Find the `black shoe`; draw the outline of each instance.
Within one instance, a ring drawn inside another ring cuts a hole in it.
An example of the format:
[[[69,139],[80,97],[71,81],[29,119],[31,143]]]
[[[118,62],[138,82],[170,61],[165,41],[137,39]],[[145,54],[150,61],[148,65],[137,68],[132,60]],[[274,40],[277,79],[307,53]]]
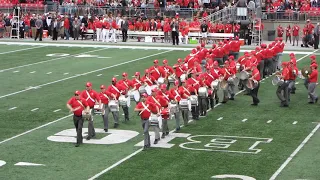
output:
[[[224,104],[227,102],[225,101],[220,102]]]
[[[148,147],[146,144],[143,148],[143,151],[146,151]]]
[[[105,132],[108,132],[108,129],[104,129]]]
[[[254,103],[250,105],[254,106],[257,106],[259,104]]]
[[[316,98],[315,101],[316,104],[318,102],[318,98]]]
[[[92,137],[91,136],[87,136],[86,139],[86,140],[90,140]]]
[[[120,125],[117,123],[116,123],[114,124],[114,128],[116,128]]]
[[[180,131],[180,127],[178,128],[176,128],[176,132],[179,132]]]
[[[162,139],[165,138],[165,133],[163,133],[161,137]]]
[[[310,104],[314,104],[314,102],[307,102]]]
[[[288,107],[290,106],[286,104],[284,105],[282,106],[284,107]]]
[[[229,100],[234,100],[234,97],[230,97]]]
[[[294,94],[295,94],[295,91],[292,91],[289,93]]]
[[[157,138],[154,142],[154,144],[157,144],[158,143],[158,139]]]
[[[219,102],[218,98],[215,102],[217,105]]]
[[[79,147],[81,145],[77,143],[76,142],[75,147]]]
[[[166,132],[166,137],[169,133],[170,132]]]

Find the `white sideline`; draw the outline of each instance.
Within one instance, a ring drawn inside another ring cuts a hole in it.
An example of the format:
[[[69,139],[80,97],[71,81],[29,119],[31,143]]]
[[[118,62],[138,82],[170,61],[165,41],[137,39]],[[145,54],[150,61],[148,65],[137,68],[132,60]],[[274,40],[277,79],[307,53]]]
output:
[[[71,116],[72,116],[72,114],[68,114],[70,115],[65,116],[54,121],[52,121],[43,125],[37,127],[22,133],[12,137],[4,140],[0,142],[0,144],[2,144],[6,142],[19,137],[34,131],[47,126],[51,124],[55,123]]]
[[[132,157],[142,151],[143,148],[140,149],[129,155],[121,160],[117,162],[111,166],[105,169],[99,173],[88,179],[89,180],[94,180],[94,179],[99,177],[103,174],[118,166],[119,165]],[[308,54],[298,59],[297,62],[301,61],[302,60],[309,55],[312,54],[318,50],[314,50],[316,51],[311,52]],[[234,95],[236,96],[241,93],[245,91],[246,90],[242,90],[238,92]],[[214,106],[215,107],[217,107],[222,104],[220,103],[219,103]],[[169,132],[171,133],[175,131],[173,130],[171,131]],[[188,121],[190,122],[194,121],[192,120]],[[318,126],[319,126],[318,128],[320,127],[320,123]],[[184,125],[180,126],[183,127],[183,126]],[[268,78],[267,76],[266,78]]]
[[[14,67],[0,70],[0,73],[3,72],[19,68],[26,67],[30,66],[44,63],[58,60],[70,57],[84,54],[89,53],[90,53],[103,50],[108,49],[106,48],[100,48],[102,49],[98,49],[90,51],[89,51],[82,53],[70,55],[56,58],[47,60],[34,63],[32,63],[24,65]]]
[[[14,53],[14,52],[18,52],[28,50],[40,48],[44,47],[46,46],[40,45],[36,47],[34,47],[28,48],[15,50],[11,51],[3,52],[0,53],[0,55]]]
[[[67,80],[82,76],[90,74],[104,70],[119,66],[133,62],[138,61],[151,57],[162,54],[173,51],[171,50],[167,50],[169,51],[165,51],[158,53],[154,54],[143,57],[128,61],[121,63],[115,65],[109,66],[95,70],[91,71],[81,74],[79,74],[65,78],[58,80],[43,84],[37,86],[33,86],[37,89],[41,87],[53,84]],[[1,96],[0,95],[0,99],[7,97],[24,92],[31,90],[33,90],[33,88],[30,88],[22,90],[12,93]]]
[[[127,49],[154,50],[177,50],[186,51],[194,49],[196,47],[184,47],[178,48],[170,45],[161,47],[157,46],[145,46],[125,45],[117,45],[99,44],[101,43],[93,44],[85,44],[65,43],[43,43],[23,42],[0,42],[0,46],[2,44],[9,45],[7,44],[16,45],[21,45],[19,44],[28,45],[51,46],[55,47],[59,46],[60,47],[80,47],[99,48],[112,48],[123,49]],[[283,51],[283,54],[288,54],[293,52],[296,54],[300,54],[304,55],[306,54],[310,54],[310,52],[305,52],[293,50],[289,51]],[[249,50],[240,50],[240,52],[251,51],[251,49],[247,49]]]
[[[318,123],[318,124],[311,132],[302,142],[295,150],[286,160],[280,167],[272,176],[269,180],[275,180],[275,179],[283,170],[296,155],[304,146],[310,139],[314,134],[320,127],[320,123]]]

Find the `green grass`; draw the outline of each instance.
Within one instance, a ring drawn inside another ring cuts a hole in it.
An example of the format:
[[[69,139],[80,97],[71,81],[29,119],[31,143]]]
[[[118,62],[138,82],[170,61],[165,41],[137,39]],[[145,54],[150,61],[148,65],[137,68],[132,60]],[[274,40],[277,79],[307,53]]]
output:
[[[275,95],[276,87],[271,85],[271,77],[261,84],[259,95],[261,103],[258,107],[250,107],[251,101],[250,97],[239,94],[234,101],[220,106],[208,113],[207,117],[198,121],[194,121],[187,127],[183,127],[181,133],[187,133],[191,136],[202,135],[243,136],[249,137],[268,138],[274,139],[269,143],[262,143],[257,146],[262,151],[256,154],[245,154],[225,152],[201,151],[194,151],[181,148],[180,144],[188,142],[187,138],[176,138],[169,142],[175,146],[169,149],[163,148],[153,148],[148,151],[140,153],[100,177],[100,179],[208,179],[212,176],[220,174],[239,174],[251,176],[257,179],[269,179],[272,175],[297,147],[316,125],[310,122],[316,121],[319,114],[318,105],[307,105],[307,93],[300,79],[297,88],[297,92],[291,99],[290,108],[284,109],[279,107],[279,101]],[[182,58],[188,53],[183,51],[133,50],[78,48],[43,47],[38,49],[23,51],[12,57],[6,56],[0,60],[1,69],[11,68],[32,63],[45,62],[4,72],[0,72],[2,85],[0,89],[0,96],[22,90],[28,86],[37,86],[50,82],[57,82],[45,85],[40,88],[29,90],[0,99],[0,112],[1,116],[0,127],[0,141],[14,136],[18,134],[68,115],[65,105],[76,89],[84,89],[85,82],[91,81],[95,90],[102,84],[109,85],[112,77],[125,71],[131,76],[137,71],[143,72],[147,68],[151,66],[154,59],[168,59],[171,64],[175,63],[177,58]],[[71,143],[52,142],[46,138],[66,129],[74,129],[72,118],[66,118],[22,136],[0,144],[1,160],[8,162],[0,170],[0,179],[87,179],[139,149],[135,144],[143,140],[143,134],[139,117],[133,112],[134,104],[130,109],[130,121],[126,123],[121,122],[119,129],[136,131],[140,133],[132,139],[124,143],[113,145],[105,145],[85,144],[79,148],[75,148]],[[316,167],[311,165],[317,163],[317,158],[313,159],[311,154],[317,155],[318,151],[314,147],[308,145],[301,151],[278,179],[312,178],[316,179],[317,175]],[[73,55],[97,50],[88,54],[111,58],[106,59],[92,58],[77,58],[73,56],[50,61],[56,57],[47,57],[46,54],[55,53],[67,53]],[[230,150],[246,152],[255,141],[251,139],[239,139],[234,145],[230,146]],[[186,146],[194,148],[202,148],[211,141],[212,137],[200,137],[201,143]],[[47,166],[35,167],[23,167],[13,166],[18,162],[28,162],[44,164]],[[135,59],[140,59],[136,61],[80,76],[76,75],[126,62]],[[95,115],[95,129],[103,128],[102,118]],[[306,66],[310,62],[306,58],[299,63],[299,67]],[[317,146],[318,142],[314,136],[309,143]],[[174,120],[170,120],[169,128],[174,130]],[[98,138],[106,137],[106,133],[97,133]],[[109,127],[113,126],[113,120],[110,114]],[[30,112],[33,108],[40,108],[36,112]],[[308,167],[307,171],[301,171],[302,167]],[[284,55],[283,59],[288,61],[288,55]],[[299,121],[295,126],[292,121]],[[58,112],[52,112],[57,109],[62,109]],[[10,107],[18,107],[10,111]],[[220,121],[216,121],[220,117],[224,118]],[[241,122],[245,118],[249,119],[245,122]],[[273,120],[268,125],[267,120]],[[12,72],[19,69],[18,73]],[[124,117],[120,115],[121,121]],[[304,56],[300,55],[297,59]],[[70,77],[69,79],[59,80]]]

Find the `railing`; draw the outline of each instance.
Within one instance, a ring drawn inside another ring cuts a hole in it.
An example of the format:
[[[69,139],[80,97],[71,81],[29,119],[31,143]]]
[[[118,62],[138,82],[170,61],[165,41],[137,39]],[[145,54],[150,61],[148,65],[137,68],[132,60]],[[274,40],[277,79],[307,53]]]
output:
[[[21,6],[20,4],[20,8],[22,13],[26,13],[30,12],[31,13],[35,13],[40,14],[45,12],[46,6],[35,4],[31,6]],[[12,5],[1,5],[0,3],[0,11],[3,13],[12,13],[14,8],[14,6]]]
[[[290,11],[292,12],[279,11],[273,12],[263,11],[262,19],[266,20],[285,21],[305,21],[308,19],[310,19],[312,21],[319,21],[320,19],[320,10],[318,13],[317,11],[311,12],[306,12]]]
[[[236,7],[234,6],[230,7],[225,8],[213,13],[208,16],[204,18],[203,17],[201,21],[206,20],[210,20],[210,21],[215,23],[218,22],[222,22],[231,21],[236,19]]]
[[[124,15],[129,17],[133,17],[137,16],[138,17],[142,14],[147,17],[150,18],[156,17],[159,12],[161,16],[173,17],[178,13],[180,18],[190,18],[197,15],[202,15],[199,13],[203,11],[198,9],[186,8],[152,8],[148,7],[144,8],[132,7],[109,7],[87,6],[59,6],[58,11],[61,14],[69,14],[86,15],[84,14],[91,15],[102,15],[110,13],[117,15],[118,14]],[[207,10],[208,14],[213,13],[216,11],[213,9],[209,9]],[[49,12],[47,9],[44,11]]]

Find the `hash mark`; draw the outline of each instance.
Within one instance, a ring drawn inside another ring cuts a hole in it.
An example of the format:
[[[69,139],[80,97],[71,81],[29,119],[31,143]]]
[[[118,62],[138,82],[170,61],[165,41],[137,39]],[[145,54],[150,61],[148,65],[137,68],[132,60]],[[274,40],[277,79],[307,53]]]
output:
[[[35,108],[31,110],[33,112],[39,109],[40,108]]]
[[[51,74],[53,72],[47,72],[49,73],[45,73],[47,74]]]
[[[68,75],[70,73],[64,73],[64,75]]]
[[[271,123],[272,121],[273,120],[268,120],[267,123]]]
[[[242,122],[245,122],[249,119],[243,119]]]
[[[223,117],[220,117],[216,120],[220,120],[219,121],[223,119]]]
[[[32,74],[36,72],[37,71],[31,71],[33,72],[29,72]]]
[[[13,110],[17,108],[18,107],[11,107],[13,108],[9,108],[9,110]]]
[[[58,110],[54,110],[53,112],[57,112],[61,110],[62,109],[56,109]]]
[[[13,73],[18,73],[20,71],[13,71]]]
[[[294,121],[292,124],[294,125],[298,123],[298,121]]]
[[[102,76],[102,74],[98,74],[97,76]]]

